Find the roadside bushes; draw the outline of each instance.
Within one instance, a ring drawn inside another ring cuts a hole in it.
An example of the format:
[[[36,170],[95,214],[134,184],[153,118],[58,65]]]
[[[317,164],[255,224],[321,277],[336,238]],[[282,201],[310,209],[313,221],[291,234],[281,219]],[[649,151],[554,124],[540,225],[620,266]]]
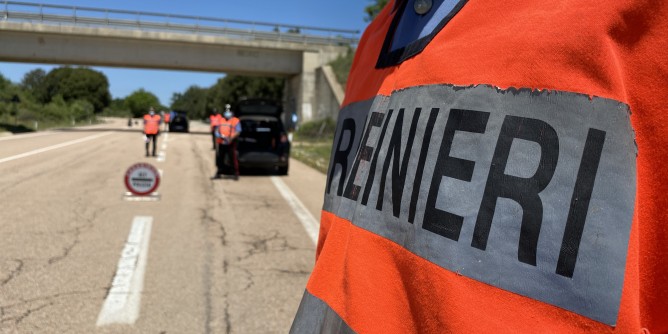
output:
[[[327,119],[316,120],[304,123],[298,126],[295,136],[300,140],[322,140],[329,141],[333,139],[336,128],[336,122],[330,118],[325,118]]]
[[[291,149],[291,153],[292,157],[326,174],[329,163],[334,135],[336,128],[336,122],[330,118],[327,119],[317,120],[304,123],[299,126],[295,134]]]
[[[103,73],[86,68],[80,68],[60,67],[47,73],[39,68],[26,74],[21,84],[14,84],[0,73],[0,131],[22,132],[55,127],[74,125],[78,123],[95,121],[95,114],[110,105],[110,95],[108,91],[108,82]]]
[[[63,126],[68,126],[84,122],[95,121],[94,107],[91,103],[85,100],[76,100],[69,102],[65,102],[62,97],[56,96],[50,103],[42,105],[29,99],[23,100],[19,103],[0,101],[0,132],[5,131],[16,132],[16,129],[30,129],[35,130]]]

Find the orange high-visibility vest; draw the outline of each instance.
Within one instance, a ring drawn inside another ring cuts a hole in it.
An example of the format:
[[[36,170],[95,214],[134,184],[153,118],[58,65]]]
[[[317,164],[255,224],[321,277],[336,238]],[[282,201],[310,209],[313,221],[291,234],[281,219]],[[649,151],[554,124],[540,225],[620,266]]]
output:
[[[145,116],[144,114],[144,133],[147,134],[157,134],[159,131],[159,126],[161,118],[159,115],[155,114],[152,117],[150,114],[146,114]]]
[[[400,14],[413,8],[413,1],[391,1],[366,30],[357,48],[334,140],[316,254],[316,262],[292,328],[293,333],[344,332],[385,333],[668,333],[668,167],[668,120],[663,93],[668,84],[668,2],[617,0],[609,2],[565,0],[549,5],[541,2],[466,0],[433,33],[405,47],[394,48],[392,35],[401,32]]]
[[[210,115],[210,122],[211,130],[220,125],[221,121],[224,118],[219,114],[214,114]]]
[[[170,113],[166,113],[164,119],[165,123],[169,123],[171,118],[171,114]]]
[[[228,120],[223,117],[221,117],[220,123],[218,129],[219,134],[222,136],[231,138],[232,137],[236,134],[236,128],[240,121],[237,117],[232,117]]]

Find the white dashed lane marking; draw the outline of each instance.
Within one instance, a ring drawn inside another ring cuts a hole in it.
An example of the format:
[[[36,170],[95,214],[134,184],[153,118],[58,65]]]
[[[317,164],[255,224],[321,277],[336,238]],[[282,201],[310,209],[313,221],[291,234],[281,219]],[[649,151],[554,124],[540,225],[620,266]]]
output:
[[[127,241],[124,246],[111,287],[105,300],[97,320],[97,326],[102,326],[112,324],[132,324],[138,319],[139,315],[144,279],[144,274],[147,261],[148,251],[153,217],[147,216],[135,216]]]
[[[169,134],[167,133],[165,133],[163,143],[162,141],[161,149],[158,153],[157,161],[160,162],[164,162],[166,159],[166,155],[167,143],[169,140]]]

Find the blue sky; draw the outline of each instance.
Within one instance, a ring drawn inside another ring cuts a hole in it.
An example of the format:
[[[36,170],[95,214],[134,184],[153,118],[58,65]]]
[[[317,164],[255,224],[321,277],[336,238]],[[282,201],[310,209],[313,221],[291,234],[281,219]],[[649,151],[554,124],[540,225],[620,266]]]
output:
[[[364,7],[371,4],[372,0],[318,0],[314,1],[296,0],[254,0],[250,1],[206,0],[177,1],[171,0],[117,0],[112,2],[96,0],[43,0],[39,1],[29,1],[35,3],[115,9],[210,17],[330,28],[358,30],[362,32],[368,23],[364,21]],[[143,88],[156,94],[163,105],[169,105],[173,92],[182,92],[192,85],[207,87],[224,75],[212,73],[111,68],[107,67],[92,67],[106,74],[109,80],[111,93],[114,98],[123,98],[138,89]],[[47,64],[36,64],[0,62],[0,73],[13,82],[18,83],[28,71],[39,67],[47,71],[59,65]]]

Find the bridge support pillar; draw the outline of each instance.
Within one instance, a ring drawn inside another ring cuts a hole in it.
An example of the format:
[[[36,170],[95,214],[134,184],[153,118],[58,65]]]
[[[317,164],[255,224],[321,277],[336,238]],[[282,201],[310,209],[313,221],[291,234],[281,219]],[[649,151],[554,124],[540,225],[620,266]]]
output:
[[[289,78],[286,83],[286,90],[284,91],[286,111],[286,117],[290,116],[292,112],[296,112],[299,118],[299,122],[305,122],[327,118],[331,118],[336,120],[339,109],[343,99],[343,91],[329,66],[323,66],[324,59],[322,54],[307,51],[302,53],[302,72]],[[330,58],[338,54],[333,53]]]
[[[315,119],[314,107],[317,105],[316,96],[316,70],[320,64],[319,61],[319,53],[306,51],[302,55],[302,70],[299,74],[289,78],[288,83],[288,108],[295,107],[300,123],[307,122]],[[290,113],[293,111],[287,111]]]

